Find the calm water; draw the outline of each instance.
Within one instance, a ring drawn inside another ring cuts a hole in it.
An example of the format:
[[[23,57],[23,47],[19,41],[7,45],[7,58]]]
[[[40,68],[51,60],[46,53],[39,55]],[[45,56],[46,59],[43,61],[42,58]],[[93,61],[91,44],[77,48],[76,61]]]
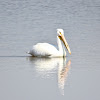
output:
[[[100,100],[100,42],[100,0],[0,0],[0,100]],[[56,39],[56,28],[63,28],[65,32],[65,36],[69,44],[70,48],[72,52],[72,56],[68,54],[66,58],[35,58],[31,57],[25,52],[32,48],[32,46],[38,42],[47,42],[57,46]]]

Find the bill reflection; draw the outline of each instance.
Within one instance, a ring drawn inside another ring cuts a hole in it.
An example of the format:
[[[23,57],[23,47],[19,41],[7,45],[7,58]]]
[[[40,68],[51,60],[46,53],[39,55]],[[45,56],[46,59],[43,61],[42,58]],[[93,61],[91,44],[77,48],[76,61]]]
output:
[[[62,66],[61,64],[58,69],[58,86],[60,90],[62,95],[64,95],[64,89],[65,83],[67,79],[69,70],[70,70],[71,64],[71,60],[70,60],[67,62],[65,61]],[[65,64],[64,65],[64,63],[65,63]]]

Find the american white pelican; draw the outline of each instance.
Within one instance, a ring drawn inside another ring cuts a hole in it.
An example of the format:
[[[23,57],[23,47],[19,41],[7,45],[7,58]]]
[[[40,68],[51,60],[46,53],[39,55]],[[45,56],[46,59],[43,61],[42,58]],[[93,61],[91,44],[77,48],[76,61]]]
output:
[[[27,53],[33,55],[31,56],[44,57],[61,57],[66,56],[66,52],[63,45],[64,44],[70,54],[71,54],[71,52],[68,44],[64,36],[64,32],[63,29],[57,29],[57,36],[58,50],[52,45],[48,43],[37,43],[35,46],[34,44],[32,50],[31,50]]]

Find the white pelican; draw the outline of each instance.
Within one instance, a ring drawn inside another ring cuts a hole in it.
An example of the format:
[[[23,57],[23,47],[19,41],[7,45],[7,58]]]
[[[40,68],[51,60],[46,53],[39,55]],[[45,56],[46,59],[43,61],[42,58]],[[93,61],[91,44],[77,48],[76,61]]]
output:
[[[68,44],[64,36],[64,32],[63,29],[57,29],[57,36],[58,50],[52,45],[48,43],[38,43],[35,45],[33,45],[33,48],[27,53],[30,54],[33,56],[40,57],[61,57],[66,56],[66,52],[63,45],[62,45],[63,43],[70,54],[71,54],[71,52]]]

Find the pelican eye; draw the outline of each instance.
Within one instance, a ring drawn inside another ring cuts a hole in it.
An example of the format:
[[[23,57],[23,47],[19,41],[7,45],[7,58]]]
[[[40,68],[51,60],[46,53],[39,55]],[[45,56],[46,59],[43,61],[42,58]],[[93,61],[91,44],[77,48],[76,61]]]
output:
[[[60,34],[62,33],[60,32],[59,32]]]

